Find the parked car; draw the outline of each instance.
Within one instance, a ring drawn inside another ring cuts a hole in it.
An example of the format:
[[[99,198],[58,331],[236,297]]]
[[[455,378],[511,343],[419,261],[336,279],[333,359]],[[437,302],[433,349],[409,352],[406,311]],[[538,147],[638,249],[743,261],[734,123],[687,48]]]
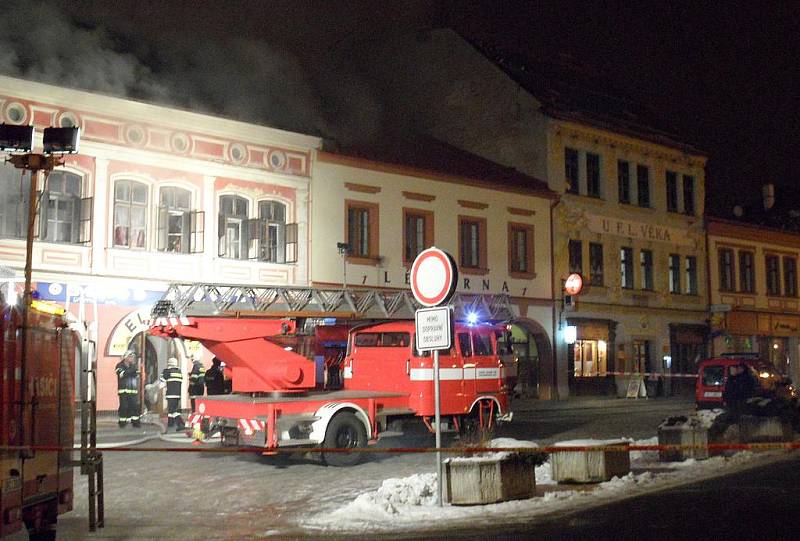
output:
[[[789,378],[778,373],[773,366],[763,362],[756,356],[745,354],[734,354],[705,360],[700,363],[696,383],[696,404],[699,409],[705,409],[722,407],[722,398],[730,367],[744,363],[751,372],[752,376],[759,382],[760,389],[763,394],[791,398],[795,397],[795,390]]]

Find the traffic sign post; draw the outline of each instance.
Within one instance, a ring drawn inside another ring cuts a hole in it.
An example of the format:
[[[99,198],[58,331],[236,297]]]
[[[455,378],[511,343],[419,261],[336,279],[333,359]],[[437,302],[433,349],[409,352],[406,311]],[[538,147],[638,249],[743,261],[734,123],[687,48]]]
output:
[[[437,248],[432,247],[423,251],[415,258],[411,272],[411,286],[413,295],[418,302],[427,308],[417,310],[415,314],[415,340],[417,349],[421,351],[433,351],[433,357],[436,451],[438,490],[438,505],[442,506],[443,481],[441,449],[441,432],[439,354],[439,349],[450,349],[452,342],[452,326],[451,309],[446,306],[438,306],[447,302],[455,291],[458,277],[457,266],[451,255]]]

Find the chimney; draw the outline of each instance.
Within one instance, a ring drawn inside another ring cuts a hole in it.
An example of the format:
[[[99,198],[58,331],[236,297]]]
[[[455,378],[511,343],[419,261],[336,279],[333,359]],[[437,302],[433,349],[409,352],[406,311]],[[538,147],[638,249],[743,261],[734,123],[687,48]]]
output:
[[[769,210],[773,207],[775,203],[774,184],[769,183],[762,186],[763,206],[765,210]]]

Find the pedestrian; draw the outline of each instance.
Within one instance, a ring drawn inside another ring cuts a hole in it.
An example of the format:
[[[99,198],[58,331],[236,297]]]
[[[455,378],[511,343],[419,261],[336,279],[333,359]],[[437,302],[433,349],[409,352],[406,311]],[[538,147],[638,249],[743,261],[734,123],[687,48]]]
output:
[[[222,364],[221,360],[216,357],[214,357],[212,361],[212,366],[206,371],[204,379],[207,390],[208,396],[215,395],[225,394],[225,383]]]
[[[139,373],[134,351],[129,349],[125,351],[120,362],[116,365],[115,370],[117,377],[119,405],[118,414],[118,423],[120,428],[124,428],[129,421],[134,428],[140,426],[140,415],[138,398],[139,386]]]
[[[204,396],[205,388],[205,368],[199,359],[194,359],[192,368],[189,377],[189,394],[190,394],[192,413],[196,412],[195,406],[196,398]]]
[[[185,425],[179,410],[183,377],[176,358],[172,357],[168,359],[167,366],[162,372],[161,381],[166,382],[166,396],[168,408],[168,427],[175,427],[177,432],[183,430]]]
[[[725,387],[723,393],[723,402],[732,422],[738,421],[740,416],[743,412],[747,400],[755,395],[758,384],[754,377],[751,373],[749,367],[744,363],[729,367],[729,375],[725,383]]]

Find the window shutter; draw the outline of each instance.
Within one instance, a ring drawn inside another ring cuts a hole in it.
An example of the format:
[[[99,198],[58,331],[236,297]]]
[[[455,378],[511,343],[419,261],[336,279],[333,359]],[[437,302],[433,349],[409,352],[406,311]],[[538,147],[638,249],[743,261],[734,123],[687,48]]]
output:
[[[161,251],[165,251],[167,246],[167,238],[168,222],[169,216],[167,207],[163,206],[159,206],[157,210],[158,213],[157,218],[157,250]]]
[[[189,213],[190,220],[191,240],[190,238],[189,249],[190,253],[202,253],[204,250],[204,211],[193,211]]]
[[[298,224],[296,223],[285,224],[285,246],[284,248],[285,252],[284,263],[296,263],[298,256]]]
[[[226,216],[220,213],[218,216],[218,256],[223,257],[226,255],[226,246],[225,242],[226,228]]]
[[[38,210],[35,220],[39,220],[34,225],[34,238],[38,238],[40,240],[47,240],[48,227],[48,220],[49,192],[37,191],[37,197],[38,205],[35,206]],[[38,237],[35,233],[38,232]],[[27,235],[27,229],[26,231],[26,237]]]
[[[261,246],[260,241],[264,235],[261,230],[264,226],[264,221],[258,218],[243,220],[242,243],[242,259],[260,259],[260,254]]]

